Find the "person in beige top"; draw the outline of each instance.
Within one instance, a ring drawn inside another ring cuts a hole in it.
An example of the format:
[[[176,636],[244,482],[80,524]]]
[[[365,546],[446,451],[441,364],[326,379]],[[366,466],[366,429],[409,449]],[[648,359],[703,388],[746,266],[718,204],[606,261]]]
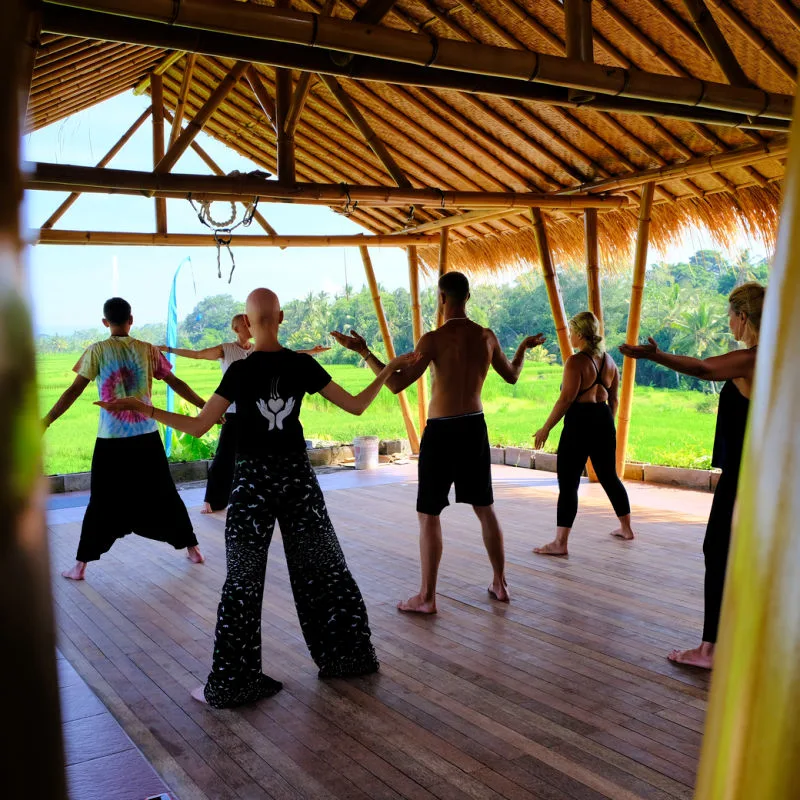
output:
[[[455,484],[456,502],[471,504],[481,524],[484,542],[493,571],[493,579],[488,591],[493,599],[508,603],[503,536],[493,506],[489,442],[481,399],[482,388],[490,366],[508,383],[515,384],[523,367],[525,352],[546,340],[542,334],[524,338],[511,362],[505,355],[495,334],[467,318],[466,305],[469,298],[469,282],[463,274],[451,271],[440,278],[438,301],[445,322],[440,328],[424,335],[417,345],[418,361],[391,376],[385,384],[395,393],[402,391],[422,376],[430,364],[432,371],[432,390],[428,422],[421,443],[418,468],[419,480],[417,506],[420,528],[421,588],[417,594],[397,605],[401,611],[429,614],[436,613],[436,585],[442,550],[440,514],[447,505],[450,487]],[[369,350],[363,337],[351,330],[351,335],[330,332],[337,342],[361,355],[374,373],[379,374],[385,365]]]

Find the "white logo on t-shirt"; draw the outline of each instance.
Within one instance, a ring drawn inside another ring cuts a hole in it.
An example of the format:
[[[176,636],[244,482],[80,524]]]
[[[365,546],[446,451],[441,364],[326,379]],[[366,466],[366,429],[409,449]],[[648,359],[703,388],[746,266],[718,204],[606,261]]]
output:
[[[257,407],[260,413],[267,419],[270,431],[277,427],[278,430],[283,430],[283,423],[286,418],[293,410],[295,404],[295,400],[292,396],[285,400],[278,394],[277,389],[279,378],[273,378],[271,383],[270,396],[266,402],[262,399],[257,402]]]

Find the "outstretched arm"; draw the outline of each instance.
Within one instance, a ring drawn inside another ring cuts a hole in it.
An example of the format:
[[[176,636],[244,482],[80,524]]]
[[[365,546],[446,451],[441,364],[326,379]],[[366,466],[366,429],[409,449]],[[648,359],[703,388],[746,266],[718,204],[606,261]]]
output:
[[[171,353],[179,356],[197,360],[217,360],[222,359],[224,354],[222,345],[218,345],[200,350],[194,350],[183,348],[176,348],[165,345],[161,345],[157,348],[162,352]]]
[[[335,405],[354,415],[361,415],[376,397],[381,387],[386,383],[388,378],[399,370],[408,369],[420,358],[419,353],[414,352],[397,357],[381,369],[376,378],[364,389],[358,395],[352,395],[339,385],[332,381],[320,391],[320,394]]]
[[[718,356],[703,359],[667,353],[659,349],[654,339],[649,336],[647,345],[621,345],[619,349],[624,356],[636,359],[647,359],[673,370],[702,380],[721,381],[739,378],[752,379],[755,364],[755,352],[751,350],[737,350]]]
[[[168,384],[177,394],[188,402],[201,409],[206,405],[206,401],[194,392],[186,383],[170,372],[163,377],[164,382]]]
[[[535,449],[541,449],[547,440],[551,430],[563,417],[576,398],[580,388],[581,379],[580,366],[577,362],[575,357],[570,357],[567,361],[564,368],[561,393],[544,425],[534,435]]]
[[[49,427],[52,423],[67,411],[90,383],[88,379],[78,374],[70,386],[63,393],[43,419],[43,423],[45,428]]]
[[[419,340],[416,350],[420,357],[408,366],[391,374],[386,381],[386,385],[393,393],[397,394],[409,386],[421,377],[431,362],[433,355],[432,341],[430,334],[426,334]],[[363,337],[352,330],[350,336],[334,331],[330,333],[336,341],[343,346],[359,354],[376,375],[379,375],[385,366],[369,349]]]
[[[314,356],[327,351],[331,349],[330,347],[322,345],[316,345],[311,348],[307,349],[302,349],[295,351],[301,354],[306,354]]]
[[[134,397],[119,398],[112,401],[98,401],[95,403],[109,412],[130,410],[151,418],[174,429],[187,433],[195,437],[201,437],[217,423],[230,405],[230,401],[214,393],[203,407],[198,415],[194,417],[167,411],[153,407]]]
[[[510,362],[502,349],[496,336],[492,331],[493,345],[491,364],[495,371],[509,384],[516,384],[523,367],[525,354],[527,350],[542,344],[547,338],[542,334],[526,337],[520,344],[513,358]]]

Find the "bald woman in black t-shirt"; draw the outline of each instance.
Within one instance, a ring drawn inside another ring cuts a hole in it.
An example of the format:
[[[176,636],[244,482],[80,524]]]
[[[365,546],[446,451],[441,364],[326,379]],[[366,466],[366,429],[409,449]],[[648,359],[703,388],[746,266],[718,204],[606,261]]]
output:
[[[378,667],[362,596],[349,570],[330,521],[316,476],[309,462],[299,415],[304,394],[318,393],[344,410],[359,416],[370,405],[391,373],[415,362],[415,353],[393,359],[362,392],[354,397],[337,384],[312,357],[287,350],[277,340],[283,316],[277,296],[267,289],[257,289],[248,296],[245,315],[256,341],[251,356],[230,366],[219,386],[196,418],[152,408],[131,397],[102,406],[137,411],[193,436],[202,436],[222,416],[230,404],[236,402],[238,420],[236,470],[226,525],[227,574],[218,611],[212,669],[205,686],[192,691],[193,696],[217,708],[234,707],[276,694],[283,685],[262,673],[260,624],[267,554],[276,520],[280,524],[293,594],[304,638],[322,677],[348,677],[377,671]]]

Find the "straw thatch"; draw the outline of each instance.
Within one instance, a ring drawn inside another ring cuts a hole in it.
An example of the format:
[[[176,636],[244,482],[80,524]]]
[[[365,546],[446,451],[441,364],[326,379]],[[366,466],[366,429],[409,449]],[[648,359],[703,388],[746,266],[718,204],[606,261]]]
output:
[[[340,78],[337,82],[390,157],[395,178],[398,167],[413,187],[497,191],[559,191],[595,180],[675,164],[692,158],[744,148],[781,134],[702,124],[682,120],[550,105],[540,102]],[[121,92],[133,89],[156,67],[163,65],[163,102],[172,111],[185,99],[184,120],[190,122],[234,65],[232,60],[201,55],[192,60],[191,82],[182,88],[187,57],[149,47],[43,34],[37,57],[29,107],[29,128],[38,129]],[[776,231],[783,163],[778,157],[691,177],[660,182],[656,190],[651,233],[651,244],[662,248],[679,240],[689,228],[704,227],[722,247],[744,233],[771,245]],[[693,25],[683,0],[595,0],[593,5],[594,56],[597,63],[726,83],[726,78]],[[564,55],[565,21],[561,0],[481,0],[480,4],[450,0],[399,0],[381,23],[385,27],[556,55]],[[294,133],[297,180],[348,184],[397,185],[364,135],[363,123],[355,124],[327,82],[314,75]],[[750,84],[769,92],[793,94],[800,47],[796,8],[783,0],[706,1],[721,34]],[[453,228],[450,235],[449,266],[474,272],[510,269],[539,261],[529,216],[511,213],[506,217]],[[207,121],[204,130],[270,172],[277,172],[276,133],[248,80],[242,77]],[[599,213],[599,239],[603,268],[629,263],[638,207],[631,208]],[[390,233],[446,215],[436,209],[355,208],[351,218],[373,233]],[[584,259],[584,231],[581,213],[546,211],[552,248],[558,261]],[[257,64],[258,77],[274,107],[276,96],[276,68]],[[335,17],[350,19],[362,4],[341,0],[332,6]],[[319,0],[293,0],[298,11],[322,12]],[[436,268],[436,253],[425,247],[419,254],[426,267]],[[638,190],[626,192],[636,202]]]

